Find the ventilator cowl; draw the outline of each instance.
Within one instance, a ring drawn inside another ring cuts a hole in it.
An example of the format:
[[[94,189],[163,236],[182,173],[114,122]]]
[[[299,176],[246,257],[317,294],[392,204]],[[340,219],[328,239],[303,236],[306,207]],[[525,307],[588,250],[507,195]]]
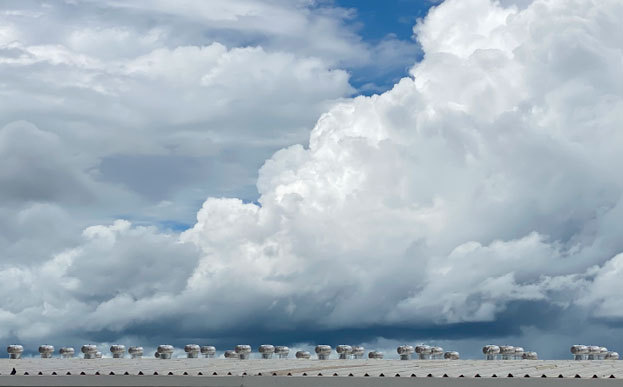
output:
[[[41,358],[51,358],[53,355],[54,351],[54,347],[51,345],[41,345],[38,350]]]
[[[306,351],[297,351],[295,355],[296,358],[299,359],[310,359],[311,357],[311,356],[310,352]]]
[[[18,345],[12,344],[14,345],[8,345],[7,350],[10,359],[20,359],[22,354],[24,350],[22,345]]]
[[[352,355],[354,359],[360,359],[364,356],[365,348],[362,346],[353,346],[352,349]]]
[[[166,360],[167,359],[171,359],[172,355],[174,351],[174,347],[171,345],[159,345],[157,348],[157,357],[160,359]]]
[[[600,353],[600,351],[601,347],[597,346],[588,346],[588,360],[597,360]]]
[[[224,354],[225,359],[226,358],[233,359],[239,359],[239,354],[234,351],[236,350],[226,350]]]
[[[443,358],[449,360],[459,360],[460,357],[459,352],[455,351],[449,351],[444,353]]]
[[[285,346],[275,346],[275,354],[280,358],[287,358],[290,351],[289,347]]]
[[[513,355],[514,357],[515,351],[515,347],[510,345],[503,345],[499,347],[500,349],[500,353],[502,356],[502,360],[510,360]]]
[[[575,355],[576,354],[588,354],[588,347],[584,345],[573,345],[570,349],[571,353]]]
[[[370,353],[369,351],[368,358],[371,359],[382,359],[384,358],[384,354],[382,352],[376,351],[371,351]]]
[[[271,359],[275,351],[275,347],[269,344],[259,345],[258,351],[261,355],[263,359]]]
[[[252,349],[250,345],[237,345],[236,344],[235,351],[238,355],[240,360],[248,359],[250,354],[252,351]]]
[[[144,351],[143,347],[139,346],[131,346],[130,348],[129,346],[128,352],[133,359],[142,358],[144,353]]]
[[[619,355],[617,352],[611,351],[607,353],[604,358],[606,360],[617,360],[619,359]]]
[[[88,345],[83,345],[81,348],[81,352],[83,353],[84,359],[95,359],[96,357],[96,353],[98,352],[97,347],[96,345],[90,344],[86,344]]]
[[[431,346],[431,355],[432,359],[440,359],[443,357],[444,351],[442,347],[437,346],[433,346],[432,348]]]
[[[495,360],[497,356],[500,352],[500,347],[499,347],[495,345],[485,345],[482,350],[485,355],[486,360]]]
[[[409,360],[411,359],[411,355],[413,354],[415,350],[413,346],[409,345],[402,345],[398,347],[397,348],[397,352],[399,355],[401,360]]]
[[[73,358],[75,353],[75,351],[73,347],[62,347],[59,349],[59,353],[61,356],[61,358]]]
[[[319,360],[324,360],[328,359],[330,355],[332,350],[331,346],[327,345],[317,345],[315,348],[315,352],[317,355]]]
[[[524,352],[523,356],[521,357],[525,360],[538,360],[538,356],[537,352],[527,351],[529,352]]]
[[[125,354],[127,348],[123,345],[115,344],[116,345],[111,345],[110,350],[111,353],[113,358],[123,358]]]
[[[196,344],[188,344],[186,345],[185,345],[184,349],[187,355],[187,358],[198,358],[200,351],[200,346]]]
[[[588,354],[589,351],[587,346],[583,345],[574,345],[570,348],[570,352],[573,354],[574,360],[584,360]]]
[[[201,352],[205,358],[212,358],[215,356],[216,352],[216,348],[213,346],[202,346],[201,348]]]
[[[431,358],[432,350],[431,346],[425,345],[417,345],[415,348],[415,352],[417,353],[420,360],[427,360]]]
[[[339,359],[348,359],[352,353],[352,347],[349,345],[339,345],[336,347],[336,351],[339,355]]]

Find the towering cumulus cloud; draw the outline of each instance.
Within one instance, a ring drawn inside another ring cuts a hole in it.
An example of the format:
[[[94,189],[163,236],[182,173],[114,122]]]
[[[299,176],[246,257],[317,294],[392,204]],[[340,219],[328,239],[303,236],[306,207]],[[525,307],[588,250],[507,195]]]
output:
[[[276,152],[261,168],[257,185],[260,195],[258,204],[227,198],[208,198],[202,206],[194,226],[177,237],[146,228],[134,228],[125,223],[87,229],[84,245],[54,258],[37,271],[47,278],[64,279],[65,307],[79,307],[86,317],[69,325],[82,332],[105,330],[134,335],[139,327],[183,318],[178,332],[224,332],[240,338],[249,330],[314,329],[321,331],[381,327],[374,334],[391,337],[392,327],[455,328],[465,337],[480,325],[497,329],[491,335],[540,335],[553,339],[566,330],[572,339],[602,338],[592,327],[603,326],[603,332],[616,331],[623,320],[620,293],[623,289],[623,198],[623,29],[623,3],[617,0],[538,0],[521,6],[487,0],[446,0],[413,28],[426,56],[393,89],[381,95],[360,97],[335,105],[319,119],[310,136],[308,148],[297,145]],[[149,284],[114,283],[115,290],[79,279],[79,273],[92,272],[91,256],[113,257],[118,269],[108,269],[111,279],[141,266]],[[140,248],[151,257],[145,261],[127,252]],[[111,319],[108,312],[121,309],[129,313]],[[57,322],[45,332],[69,329]],[[565,320],[578,322],[570,328]]]
[[[327,327],[351,327],[358,324],[429,323],[436,324],[493,321],[517,300],[551,303],[563,310],[579,303],[597,317],[623,317],[613,287],[619,288],[621,257],[612,257],[623,250],[623,241],[618,236],[623,227],[621,198],[623,133],[623,43],[619,21],[623,14],[623,5],[618,1],[536,1],[522,9],[485,0],[446,1],[414,28],[426,55],[395,88],[379,96],[361,97],[336,106],[321,117],[311,134],[308,150],[298,145],[277,152],[261,169],[258,186],[261,197],[257,206],[230,199],[209,199],[204,203],[195,226],[181,237],[201,247],[203,255],[188,288],[218,298],[236,281],[245,282],[237,296],[255,314],[270,306],[288,316],[288,321],[314,322]]]

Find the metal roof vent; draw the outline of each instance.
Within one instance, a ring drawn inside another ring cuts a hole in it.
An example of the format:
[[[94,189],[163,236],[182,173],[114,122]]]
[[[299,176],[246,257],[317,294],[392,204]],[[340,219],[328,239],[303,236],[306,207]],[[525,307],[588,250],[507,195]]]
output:
[[[186,345],[185,345],[184,349],[187,354],[187,358],[198,358],[200,351],[200,346],[196,344],[188,344]]]
[[[515,347],[513,346],[507,345],[503,345],[499,347],[502,360],[511,360],[515,353]]]
[[[296,358],[299,359],[310,359],[311,357],[311,356],[310,352],[306,351],[297,351],[295,355]]]
[[[432,349],[430,346],[426,345],[419,345],[415,347],[415,352],[417,353],[420,360],[429,360],[431,357]]]
[[[174,351],[174,347],[171,345],[159,345],[157,348],[157,352],[156,350],[157,355],[156,357],[164,360],[167,359],[171,359],[172,355]]]
[[[239,354],[235,352],[237,351],[231,350],[226,350],[224,354],[225,359],[226,358],[237,359],[239,358]]]
[[[98,359],[102,358],[103,357],[101,352],[99,351],[98,350],[95,354],[95,358]]]
[[[144,353],[143,347],[139,346],[132,346],[128,348],[128,352],[130,355],[132,359],[142,358]]]
[[[55,349],[54,348],[52,345],[40,345],[38,349],[41,358],[52,358]]]
[[[432,348],[431,346],[431,355],[432,359],[442,359],[443,357],[444,351],[442,347],[437,346],[433,346]]]
[[[239,359],[243,360],[248,359],[250,354],[252,351],[252,349],[250,345],[236,345],[235,350],[239,357]]]
[[[608,349],[605,347],[600,347],[600,352],[598,356],[598,360],[604,360],[606,355],[609,353]]]
[[[59,349],[59,353],[61,357],[62,358],[73,358],[75,353],[75,351],[73,347],[62,347]]]
[[[262,359],[271,359],[275,351],[275,347],[273,345],[265,344],[259,346],[258,351],[261,355]]]
[[[397,352],[400,356],[400,360],[409,360],[411,359],[411,355],[413,354],[415,350],[413,346],[409,345],[402,345],[398,347],[397,348]]]
[[[538,360],[538,356],[537,352],[530,351],[526,351],[522,356],[522,358],[525,360]]]
[[[15,345],[8,345],[7,350],[10,359],[20,359],[22,354],[24,350],[22,345],[17,345],[13,344]]]
[[[317,355],[319,360],[328,360],[332,350],[331,346],[327,345],[317,345],[315,348],[315,352]]]
[[[352,354],[352,347],[349,345],[339,345],[336,347],[336,351],[339,355],[339,359],[349,359],[351,354]]]
[[[607,353],[604,358],[606,360],[617,360],[619,359],[619,355],[617,352],[611,351]]]
[[[515,347],[515,349],[513,357],[514,360],[521,360],[524,353],[525,352],[523,347]]]
[[[455,351],[448,351],[443,354],[444,359],[451,360],[459,360],[460,358],[459,352]]]
[[[486,360],[495,360],[499,354],[500,352],[500,347],[499,347],[495,345],[485,345],[482,350]]]
[[[126,348],[124,345],[116,344],[115,345],[111,345],[110,350],[111,353],[113,358],[124,358],[126,350]]]
[[[289,347],[285,346],[275,346],[275,353],[280,359],[283,358],[287,358],[290,350]]]
[[[574,360],[585,360],[588,354],[588,347],[584,345],[574,345],[570,348],[570,352],[573,354]]]
[[[201,346],[200,350],[204,357],[207,358],[212,358],[215,356],[216,352],[216,348],[213,346]]]
[[[378,351],[372,351],[368,353],[368,358],[371,359],[382,359],[384,358],[384,354],[382,352]]]
[[[354,359],[359,359],[363,358],[365,350],[366,349],[362,346],[353,346],[352,349],[352,354]]]
[[[588,346],[588,355],[587,359],[590,360],[597,360],[600,353],[600,351],[601,347],[597,346]]]
[[[86,344],[81,347],[81,351],[84,355],[84,359],[92,359],[96,358],[97,349],[96,345],[90,344]]]

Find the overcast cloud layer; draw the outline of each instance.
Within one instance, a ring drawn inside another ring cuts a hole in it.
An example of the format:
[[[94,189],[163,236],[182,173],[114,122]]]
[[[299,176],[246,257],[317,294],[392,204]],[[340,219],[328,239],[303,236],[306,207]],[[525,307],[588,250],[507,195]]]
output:
[[[132,30],[112,25],[88,26],[91,21],[73,5],[7,10],[0,16],[0,117],[5,121],[0,132],[0,268],[2,340],[26,343],[138,342],[147,347],[167,341],[180,346],[194,340],[224,346],[265,341],[301,347],[320,341],[346,341],[389,350],[402,341],[440,343],[474,357],[485,342],[522,344],[546,357],[567,357],[568,345],[581,342],[623,350],[623,198],[623,71],[623,4],[617,0],[540,0],[530,1],[446,0],[413,28],[425,56],[392,90],[370,97],[346,98],[354,92],[344,68],[374,51],[342,24],[348,10],[307,7],[307,3],[264,1],[198,3],[172,9],[166,3],[80,2],[80,10],[97,8],[121,21],[149,12],[160,24]],[[193,207],[191,190],[174,189],[204,178],[216,185],[197,213],[195,225],[185,231],[164,230],[158,225]],[[255,179],[245,168],[267,155],[257,177],[258,201],[226,196],[229,183]],[[213,43],[194,42],[193,28],[174,33],[179,22],[212,25]],[[153,224],[133,224],[127,219],[107,220],[125,213],[153,219]],[[47,37],[24,27],[58,23]],[[68,15],[84,21],[82,28],[69,28],[59,20]],[[307,140],[302,133],[320,115]],[[275,21],[291,21],[276,28]]]

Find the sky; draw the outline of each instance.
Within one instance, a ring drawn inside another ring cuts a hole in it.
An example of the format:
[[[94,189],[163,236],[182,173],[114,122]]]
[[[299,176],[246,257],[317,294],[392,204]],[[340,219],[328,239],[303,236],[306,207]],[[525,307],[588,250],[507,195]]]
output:
[[[361,67],[355,66],[348,70],[351,74],[350,83],[358,89],[357,95],[368,95],[384,91],[390,88],[408,73],[409,68],[417,61],[422,60],[422,52],[413,33],[413,26],[417,20],[425,17],[429,9],[441,1],[431,0],[394,0],[381,2],[374,0],[357,1],[353,0],[339,0],[332,3],[337,6],[352,10],[353,14],[347,21],[348,25],[355,30],[362,40],[369,43],[389,47],[393,44],[399,50],[398,59],[393,64],[383,61],[384,55],[378,55],[371,65],[366,65]]]
[[[600,345],[623,352],[623,238],[622,130],[623,114],[623,4],[618,0],[476,0],[416,1],[224,0],[198,1],[122,0],[7,1],[0,8],[0,344],[22,343],[32,356],[39,344],[66,345],[98,344],[106,354],[109,344],[142,345],[148,353],[158,345],[212,344],[221,352],[238,344],[273,344],[308,350],[316,344],[360,344],[395,358],[397,345],[426,343],[461,352],[463,358],[480,358],[485,343],[519,345],[548,359],[568,359],[571,344]]]

